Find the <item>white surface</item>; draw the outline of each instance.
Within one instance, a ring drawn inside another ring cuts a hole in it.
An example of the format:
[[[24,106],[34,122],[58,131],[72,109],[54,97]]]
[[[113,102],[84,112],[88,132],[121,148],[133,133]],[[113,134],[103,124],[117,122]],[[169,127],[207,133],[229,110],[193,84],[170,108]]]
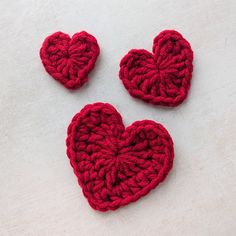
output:
[[[235,184],[236,172],[236,48],[236,0],[223,1],[203,0],[194,1],[184,0],[142,0],[66,1],[32,0],[18,1],[0,0],[0,66],[1,70],[0,83],[0,108],[1,112],[0,131],[0,235],[77,235],[82,236],[99,235],[145,235],[236,235],[236,188]],[[137,202],[113,212],[104,214],[92,210],[83,196],[65,153],[65,141],[67,127],[73,115],[85,105],[98,101],[110,102],[121,112],[125,124],[129,125],[136,120],[151,119],[163,123],[175,141],[175,161],[173,170],[164,183],[148,195]],[[118,79],[119,61],[130,48],[144,48],[151,50],[153,38],[163,29],[177,29],[191,44],[195,54],[193,79],[189,97],[185,103],[174,109],[166,109],[152,106],[131,98]],[[59,30],[72,34],[84,29],[97,37],[101,49],[101,53],[95,69],[90,75],[90,82],[78,91],[70,92],[53,80],[44,70],[38,54],[42,42],[47,35]]]

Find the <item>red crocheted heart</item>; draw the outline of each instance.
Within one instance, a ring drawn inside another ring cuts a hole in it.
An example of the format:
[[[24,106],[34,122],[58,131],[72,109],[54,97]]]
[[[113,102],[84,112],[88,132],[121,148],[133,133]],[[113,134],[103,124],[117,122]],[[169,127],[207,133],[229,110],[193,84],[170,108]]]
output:
[[[79,33],[74,34],[72,38],[68,35],[61,32],[57,32],[47,37],[43,43],[40,52],[40,56],[43,64],[47,72],[56,80],[63,84],[66,88],[71,89],[75,89],[81,87],[88,79],[88,74],[94,67],[95,63],[100,51],[98,46],[97,41],[93,36],[84,31]]]
[[[121,61],[119,75],[124,85],[131,95],[150,103],[168,106],[176,106],[181,103],[186,98],[190,85],[193,67],[192,63],[193,59],[193,53],[189,43],[183,38],[181,34],[173,30],[165,30],[155,37],[153,45],[153,54],[143,49],[140,50],[136,49],[131,50]]]
[[[67,147],[67,154],[70,159],[71,164],[82,188],[83,192],[89,203],[94,209],[102,211],[114,210],[136,200],[145,195],[163,181],[172,167],[174,155],[173,143],[171,138],[167,131],[162,125],[150,120],[137,121],[125,129],[120,115],[112,105],[101,103],[95,103],[84,107],[80,112],[76,114],[68,128]]]

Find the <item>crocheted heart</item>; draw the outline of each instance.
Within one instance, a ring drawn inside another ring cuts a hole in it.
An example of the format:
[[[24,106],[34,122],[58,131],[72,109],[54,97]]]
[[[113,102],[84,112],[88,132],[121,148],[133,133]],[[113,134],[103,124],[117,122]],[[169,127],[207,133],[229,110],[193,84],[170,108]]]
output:
[[[102,211],[113,210],[137,200],[141,197],[145,195],[163,181],[172,167],[174,155],[173,143],[171,138],[167,131],[162,125],[150,120],[137,121],[125,129],[120,115],[111,104],[98,103],[85,106],[78,114],[77,112],[68,128],[67,147],[67,154],[84,194],[92,208]]]
[[[72,38],[68,35],[61,32],[57,32],[47,37],[44,42],[40,50],[40,56],[43,64],[46,70],[54,79],[58,81],[62,84],[69,89],[73,89],[80,88],[88,79],[88,74],[94,67],[95,63],[100,51],[98,46],[97,41],[93,36],[84,31],[79,33],[74,34]]]
[[[189,43],[183,38],[181,34],[173,30],[165,30],[155,37],[153,45],[153,54],[143,49],[133,49],[121,60],[119,76],[125,87],[133,97],[139,98],[147,102],[167,106],[176,106],[184,101],[187,95],[190,87],[190,81],[192,76],[193,64],[192,66],[193,54]]]

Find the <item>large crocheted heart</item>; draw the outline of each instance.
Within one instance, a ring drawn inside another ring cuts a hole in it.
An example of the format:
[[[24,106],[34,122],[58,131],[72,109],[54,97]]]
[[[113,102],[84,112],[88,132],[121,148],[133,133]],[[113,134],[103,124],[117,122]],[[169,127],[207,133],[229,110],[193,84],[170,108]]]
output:
[[[153,54],[143,49],[133,49],[121,60],[119,76],[126,88],[133,97],[139,98],[147,102],[160,105],[171,106],[176,106],[184,101],[187,95],[190,87],[190,81],[192,76],[193,64],[192,66],[193,54],[189,43],[183,38],[181,34],[173,30],[165,30],[158,35],[154,40],[153,47]]]
[[[145,195],[163,181],[172,167],[174,155],[173,143],[171,138],[167,131],[162,125],[150,120],[137,121],[125,129],[120,115],[112,105],[101,103],[95,103],[84,107],[80,112],[76,114],[68,128],[67,147],[67,154],[75,173],[82,188],[83,192],[89,203],[94,209],[102,211],[113,210],[137,200],[141,197]]]
[[[47,72],[56,80],[63,84],[66,88],[71,89],[75,89],[81,87],[88,79],[88,73],[93,69],[98,56],[100,51],[98,46],[97,41],[93,36],[84,31],[79,33],[74,34],[72,38],[68,35],[61,32],[57,32],[47,37],[43,43],[40,52],[40,56],[43,64]]]

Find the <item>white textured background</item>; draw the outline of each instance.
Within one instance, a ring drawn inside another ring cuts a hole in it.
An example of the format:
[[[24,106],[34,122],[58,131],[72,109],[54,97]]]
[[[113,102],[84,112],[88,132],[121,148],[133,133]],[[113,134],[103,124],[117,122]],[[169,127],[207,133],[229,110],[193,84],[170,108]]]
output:
[[[95,236],[120,235],[125,236],[188,235],[236,235],[236,62],[236,0],[230,0],[177,0],[102,0],[98,1],[80,0],[69,1],[61,0],[0,0],[0,162],[0,236],[13,235],[64,235]],[[174,139],[176,152],[174,167],[166,181],[148,195],[137,202],[113,212],[101,213],[92,210],[83,196],[65,153],[65,141],[67,127],[73,115],[85,105],[97,101],[111,102],[121,113],[126,125],[141,119],[151,119],[163,123]],[[166,109],[152,106],[131,98],[118,79],[119,61],[130,48],[145,48],[151,51],[153,38],[163,29],[177,29],[191,44],[195,54],[194,71],[190,93],[186,102],[174,109]],[[53,80],[44,70],[39,57],[39,50],[42,42],[47,35],[59,30],[72,34],[84,29],[97,37],[101,49],[101,53],[95,69],[90,75],[90,82],[76,92],[70,92]]]

